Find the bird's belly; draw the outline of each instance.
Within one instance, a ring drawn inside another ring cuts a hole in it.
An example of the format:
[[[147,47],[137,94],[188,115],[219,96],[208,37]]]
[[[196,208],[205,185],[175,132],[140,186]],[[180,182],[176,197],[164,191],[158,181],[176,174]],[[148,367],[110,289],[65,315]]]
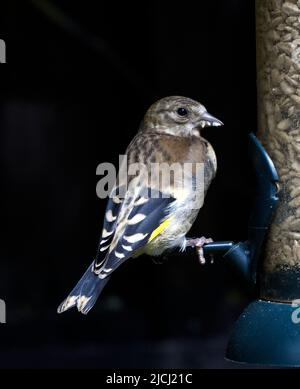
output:
[[[186,239],[185,237],[188,232],[193,224],[197,216],[199,209],[195,210],[192,210],[188,213],[180,211],[179,213],[174,212],[170,218],[170,222],[163,232],[150,242],[144,247],[144,253],[152,256],[156,256],[161,255],[164,251],[172,249],[177,247],[184,248]]]
[[[172,249],[177,247],[181,248],[185,247],[186,240],[185,236],[192,226],[204,202],[204,186],[202,182],[198,183],[192,177],[190,187],[182,188],[175,192],[176,201],[172,203],[169,209],[169,216],[165,217],[170,221],[166,228],[156,237],[145,245],[143,251],[145,253],[152,256],[157,256],[162,254],[166,250]]]

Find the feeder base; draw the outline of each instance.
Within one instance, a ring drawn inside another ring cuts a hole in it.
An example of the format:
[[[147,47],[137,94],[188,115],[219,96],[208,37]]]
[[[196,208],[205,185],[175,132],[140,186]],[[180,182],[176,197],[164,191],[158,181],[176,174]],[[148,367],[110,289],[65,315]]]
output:
[[[286,303],[279,303],[270,301],[256,300],[247,307],[241,315],[236,323],[227,348],[226,358],[235,362],[275,366],[291,366],[296,367],[300,366],[300,301],[298,301],[299,306]]]

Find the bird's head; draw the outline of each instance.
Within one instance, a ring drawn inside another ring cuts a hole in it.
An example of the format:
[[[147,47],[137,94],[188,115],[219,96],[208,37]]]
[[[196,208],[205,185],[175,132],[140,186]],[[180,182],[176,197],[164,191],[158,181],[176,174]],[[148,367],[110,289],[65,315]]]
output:
[[[189,98],[177,96],[170,96],[162,99],[153,104],[148,110],[143,121],[142,130],[146,130],[157,131],[161,133],[165,133],[177,136],[199,136],[200,130],[206,127],[213,126],[220,126],[224,124],[219,120],[207,112],[206,108],[198,102]]]

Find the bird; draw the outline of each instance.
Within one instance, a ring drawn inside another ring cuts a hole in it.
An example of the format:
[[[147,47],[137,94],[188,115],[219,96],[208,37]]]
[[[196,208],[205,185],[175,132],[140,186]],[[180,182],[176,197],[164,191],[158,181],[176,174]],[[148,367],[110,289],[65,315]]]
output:
[[[87,314],[94,305],[103,289],[116,269],[127,260],[145,254],[154,258],[176,249],[183,251],[188,247],[196,248],[201,265],[205,263],[203,246],[213,241],[209,238],[190,238],[186,236],[193,224],[203,204],[206,193],[217,171],[217,160],[213,147],[201,134],[202,129],[209,127],[218,127],[224,125],[219,119],[208,113],[204,105],[188,97],[171,96],[162,98],[150,106],[141,123],[138,131],[126,150],[125,168],[128,174],[119,174],[108,200],[104,218],[102,232],[95,258],[75,287],[64,301],[59,306],[57,312],[61,313],[75,307],[83,314]],[[180,171],[187,171],[186,175],[179,186],[177,172],[163,180],[163,170],[156,170],[161,166],[174,166]],[[133,172],[128,172],[132,166],[140,166]]]

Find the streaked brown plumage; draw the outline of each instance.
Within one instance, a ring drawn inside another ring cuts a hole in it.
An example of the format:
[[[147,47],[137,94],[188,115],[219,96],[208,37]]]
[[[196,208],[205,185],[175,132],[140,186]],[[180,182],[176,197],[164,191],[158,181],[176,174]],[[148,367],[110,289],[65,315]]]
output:
[[[216,158],[213,148],[201,135],[201,129],[208,126],[219,126],[223,123],[208,113],[204,106],[194,100],[184,97],[172,96],[160,100],[151,106],[147,112],[142,122],[138,133],[127,148],[128,167],[138,163],[145,167],[146,176],[139,171],[131,175],[122,182],[122,177],[117,183],[115,190],[124,185],[128,185],[124,200],[114,194],[108,204],[102,237],[96,259],[68,297],[60,306],[58,311],[62,312],[76,305],[80,312],[86,313],[91,309],[100,293],[113,271],[128,258],[138,256],[144,253],[154,256],[161,255],[164,251],[177,247],[184,249],[188,244],[198,247],[200,262],[204,260],[202,246],[209,241],[203,238],[196,240],[187,240],[186,236],[203,204],[203,200],[209,186],[216,173],[217,165]],[[185,175],[184,186],[178,186],[178,176],[174,175],[169,181],[163,181],[164,174],[161,170],[153,171],[152,165],[164,166],[164,162],[169,166],[174,164],[178,167],[190,166],[191,170]],[[196,173],[199,166],[204,167],[204,182],[197,181]],[[150,189],[160,194],[160,198],[144,196]],[[197,196],[202,191],[204,196]],[[150,172],[153,180],[148,177]]]

